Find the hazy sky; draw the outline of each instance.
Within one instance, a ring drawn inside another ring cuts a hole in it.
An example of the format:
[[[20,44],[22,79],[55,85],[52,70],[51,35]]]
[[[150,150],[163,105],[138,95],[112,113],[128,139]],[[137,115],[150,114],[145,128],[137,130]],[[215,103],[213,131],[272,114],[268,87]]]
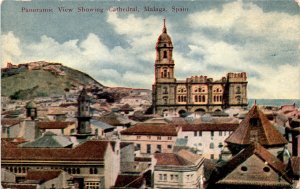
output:
[[[246,71],[248,75],[248,98],[300,98],[300,9],[298,4],[293,0],[261,1],[206,1],[142,1],[120,1],[116,2],[96,1],[3,1],[1,7],[1,29],[2,33],[1,38],[3,46],[2,67],[9,61],[15,64],[33,61],[43,60],[53,62],[60,62],[70,67],[86,72],[101,83],[108,86],[122,86],[151,89],[154,79],[155,44],[162,30],[163,18],[167,20],[168,32],[172,39],[174,47],[175,73],[177,79],[184,79],[193,75],[206,75],[216,80],[230,72]],[[140,12],[117,12],[107,11],[117,8],[137,7]],[[81,7],[95,9],[99,12],[77,12]],[[53,12],[28,12],[29,9],[49,9]],[[149,7],[167,11],[145,11],[144,7]],[[173,7],[184,8],[185,12],[172,12]],[[60,12],[58,8],[73,9],[72,12]]]

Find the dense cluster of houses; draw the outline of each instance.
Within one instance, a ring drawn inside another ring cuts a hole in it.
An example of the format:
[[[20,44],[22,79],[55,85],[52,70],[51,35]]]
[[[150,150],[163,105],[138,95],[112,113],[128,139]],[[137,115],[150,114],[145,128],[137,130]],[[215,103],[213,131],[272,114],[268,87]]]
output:
[[[213,114],[191,114],[186,117],[162,117],[155,115],[134,114],[144,102],[137,100],[135,106],[133,97],[123,98],[123,108],[129,111],[115,111],[111,109],[95,114],[94,110],[95,104],[92,94],[85,88],[79,91],[74,101],[60,103],[56,106],[48,106],[49,101],[39,99],[23,103],[23,108],[17,113],[13,110],[3,111],[1,122],[2,128],[1,139],[1,182],[3,188],[44,188],[59,189],[142,188],[189,188],[294,188],[299,187],[300,155],[300,111],[295,105],[282,106],[277,109],[270,107],[260,107],[256,104],[249,110],[241,111],[237,114],[232,112]],[[136,119],[139,115],[147,120]]]

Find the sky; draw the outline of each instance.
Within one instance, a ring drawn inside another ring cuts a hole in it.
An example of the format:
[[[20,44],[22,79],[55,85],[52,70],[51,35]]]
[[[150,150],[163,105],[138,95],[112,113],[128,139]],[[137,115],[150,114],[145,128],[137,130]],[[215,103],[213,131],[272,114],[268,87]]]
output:
[[[1,65],[5,68],[7,61],[16,64],[42,60],[52,62],[58,62],[75,69],[85,72],[106,86],[119,86],[151,89],[154,79],[155,44],[162,31],[163,23],[165,17],[168,33],[172,39],[174,48],[173,53],[173,58],[175,62],[175,75],[177,79],[184,79],[191,76],[204,75],[218,80],[229,72],[247,72],[248,80],[248,98],[283,99],[300,99],[300,12],[299,1],[290,0],[238,1],[221,0],[183,1],[77,1],[5,1],[1,2],[1,42],[2,46]],[[119,12],[114,11],[117,7],[126,9],[128,7],[137,8],[138,12],[130,11]],[[97,12],[78,12],[81,7],[99,10]],[[27,12],[33,9],[51,9],[53,12]],[[59,12],[60,7],[73,10],[71,12]],[[159,11],[145,11],[145,7],[149,7]],[[182,12],[174,12],[172,8],[181,8]]]

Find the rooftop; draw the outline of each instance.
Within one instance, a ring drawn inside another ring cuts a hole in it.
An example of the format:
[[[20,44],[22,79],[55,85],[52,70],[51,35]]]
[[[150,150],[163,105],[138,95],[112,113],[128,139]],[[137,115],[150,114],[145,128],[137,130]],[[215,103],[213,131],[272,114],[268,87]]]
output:
[[[225,140],[228,143],[243,145],[249,145],[253,140],[264,146],[277,146],[284,145],[288,143],[286,139],[275,129],[267,118],[259,109],[255,104],[248,113],[245,118],[239,125],[237,129]]]
[[[101,141],[99,140],[87,141],[73,148],[26,148],[18,147],[14,145],[9,142],[2,140],[1,145],[1,155],[2,161],[7,160],[42,160],[47,161],[45,160],[64,161],[103,161],[105,153],[107,148],[110,143],[109,141]]]
[[[122,131],[121,132],[122,135],[147,135],[164,136],[177,136],[177,132],[175,127],[171,125],[161,125],[143,124],[138,124],[134,126]]]

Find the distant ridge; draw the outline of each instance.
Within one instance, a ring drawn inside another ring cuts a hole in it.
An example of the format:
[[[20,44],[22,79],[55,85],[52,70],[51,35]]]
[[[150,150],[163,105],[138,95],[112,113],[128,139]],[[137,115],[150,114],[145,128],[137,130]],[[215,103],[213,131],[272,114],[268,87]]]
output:
[[[254,103],[255,100],[258,105],[267,106],[277,106],[279,107],[285,105],[291,105],[295,103],[298,108],[300,108],[300,99],[252,99],[248,99],[248,107],[252,107]]]
[[[102,84],[97,81],[87,74],[77,70],[64,66],[60,63],[56,63],[43,61],[38,61],[36,62],[31,62],[22,64],[14,65],[10,63],[7,63],[7,67],[1,69],[1,95],[11,97],[15,99],[30,99],[36,97],[50,96],[57,95],[62,95],[66,90],[70,90],[77,87],[85,85],[92,86],[95,88],[106,88]]]

